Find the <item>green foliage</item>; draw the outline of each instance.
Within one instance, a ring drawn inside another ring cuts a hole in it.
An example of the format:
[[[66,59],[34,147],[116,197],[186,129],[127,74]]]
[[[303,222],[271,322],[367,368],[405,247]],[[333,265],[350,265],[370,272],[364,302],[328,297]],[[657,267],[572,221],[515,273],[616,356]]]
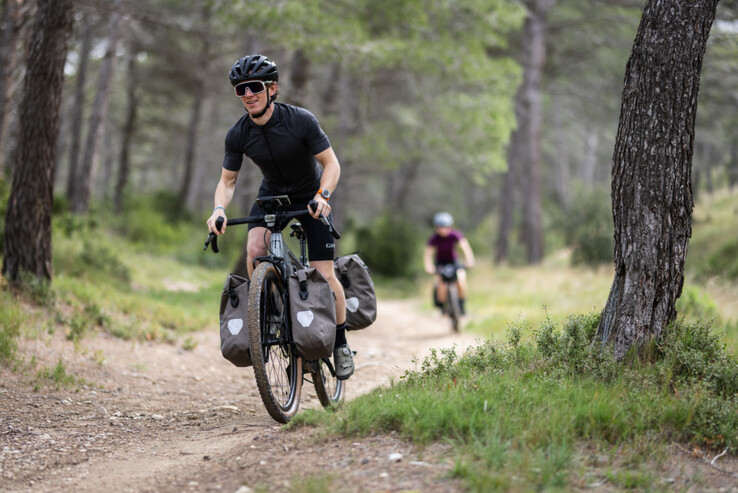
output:
[[[686,268],[697,280],[704,280],[713,277],[718,277],[728,280],[738,280],[738,237],[733,233],[738,227],[738,195],[732,194],[717,194],[713,197],[705,197],[698,203],[693,220],[693,232],[686,263]]]
[[[140,196],[131,202],[122,216],[114,218],[113,222],[118,233],[125,237],[129,241],[148,251],[167,252],[175,250],[183,243],[189,239],[191,231],[186,222],[187,218],[183,212],[177,210],[176,198],[163,190],[146,196]],[[206,228],[202,226],[201,231],[206,233]]]
[[[28,296],[36,304],[40,306],[52,307],[55,302],[55,294],[52,288],[51,283],[48,279],[38,277],[34,274],[20,269],[15,286],[22,294]]]
[[[54,237],[59,239],[55,244],[53,259],[55,273],[97,281],[105,279],[110,279],[126,287],[130,281],[130,274],[129,270],[121,259],[116,246],[116,240],[112,238],[92,220],[69,213],[63,213],[53,218],[53,230],[61,234]]]
[[[4,178],[0,177],[0,255],[4,250],[5,217],[6,216],[8,200],[10,195],[10,186]]]
[[[715,321],[718,317],[717,306],[707,293],[695,285],[691,284],[686,284],[683,288],[681,296],[676,300],[676,308],[678,316],[693,320]]]
[[[422,263],[421,244],[419,238],[419,232],[416,226],[408,221],[397,217],[389,213],[385,213],[377,218],[370,226],[357,231],[357,245],[362,253],[362,257],[373,272],[389,277],[411,277],[418,273]]]
[[[73,386],[81,382],[77,377],[69,373],[68,372],[61,356],[53,368],[44,368],[37,373],[37,385],[44,383],[51,383],[57,388]]]
[[[613,259],[613,228],[612,211],[609,192],[602,188],[596,188],[588,190],[579,189],[574,192],[574,199],[571,206],[566,210],[562,210],[559,216],[553,220],[553,227],[563,232],[566,244],[572,247],[572,264],[577,265],[589,265],[594,266],[605,263],[611,263]]]
[[[669,325],[660,339],[658,347],[660,363],[664,368],[664,375],[668,376],[675,384],[687,384],[698,383],[713,392],[720,396],[728,397],[738,394],[738,362],[735,357],[727,352],[724,344],[711,330],[710,322],[701,321],[693,323],[676,322]]]
[[[5,290],[0,290],[0,363],[5,364],[12,362],[15,358],[17,349],[17,340],[20,334],[20,330],[25,318],[24,314],[18,302],[11,293]]]

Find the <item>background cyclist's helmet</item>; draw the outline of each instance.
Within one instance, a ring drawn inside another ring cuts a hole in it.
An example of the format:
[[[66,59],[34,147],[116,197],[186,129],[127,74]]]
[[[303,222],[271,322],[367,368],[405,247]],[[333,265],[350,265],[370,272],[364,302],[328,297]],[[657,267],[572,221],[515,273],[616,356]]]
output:
[[[435,214],[433,218],[433,223],[435,227],[449,227],[453,225],[453,218],[450,213],[446,212],[440,212]]]
[[[265,82],[272,81],[278,81],[278,70],[276,64],[270,60],[265,56],[258,54],[245,56],[235,62],[232,67],[229,74],[229,79],[233,86],[241,82],[248,80],[260,80]]]

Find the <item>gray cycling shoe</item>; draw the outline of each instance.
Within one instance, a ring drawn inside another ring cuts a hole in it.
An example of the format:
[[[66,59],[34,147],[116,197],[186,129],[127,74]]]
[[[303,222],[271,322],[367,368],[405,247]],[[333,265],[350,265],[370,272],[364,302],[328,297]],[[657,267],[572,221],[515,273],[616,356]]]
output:
[[[343,345],[345,346],[336,347],[333,352],[336,376],[337,380],[344,380],[349,378],[354,372],[355,367],[353,358],[353,354],[348,345]]]

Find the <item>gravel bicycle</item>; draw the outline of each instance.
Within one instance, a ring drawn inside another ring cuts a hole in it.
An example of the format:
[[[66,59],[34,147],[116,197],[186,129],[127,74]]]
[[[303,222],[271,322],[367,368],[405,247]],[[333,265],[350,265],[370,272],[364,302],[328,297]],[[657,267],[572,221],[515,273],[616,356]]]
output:
[[[306,237],[299,221],[292,223],[290,236],[298,239],[300,252],[299,259],[287,245],[282,232],[293,219],[309,215],[308,210],[290,211],[284,209],[292,203],[287,195],[260,198],[255,201],[267,214],[228,220],[228,226],[251,223],[265,227],[271,234],[268,255],[254,259],[260,262],[254,270],[249,287],[247,323],[250,343],[250,353],[258,389],[263,402],[270,415],[278,422],[287,423],[296,413],[299,406],[304,373],[309,373],[321,404],[326,407],[336,404],[344,398],[346,382],[336,377],[334,362],[329,358],[304,362],[295,345],[292,335],[288,278],[293,272],[308,266]],[[205,244],[205,251],[210,245],[213,252],[218,253],[217,236],[211,232]],[[334,238],[339,239],[340,235],[329,219],[321,215],[320,219],[328,228]],[[221,229],[224,219],[218,218],[216,228]],[[312,200],[309,205],[314,209],[318,204]]]
[[[457,265],[452,262],[447,264],[442,264],[437,267],[437,271],[446,287],[446,297],[442,307],[443,313],[447,315],[451,321],[452,327],[455,332],[459,332],[460,319],[462,314],[459,296],[458,281],[457,273],[458,269]]]

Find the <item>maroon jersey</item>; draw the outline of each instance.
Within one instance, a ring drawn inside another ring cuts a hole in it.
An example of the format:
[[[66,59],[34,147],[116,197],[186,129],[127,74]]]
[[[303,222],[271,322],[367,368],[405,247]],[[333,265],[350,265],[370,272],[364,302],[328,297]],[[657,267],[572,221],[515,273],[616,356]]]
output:
[[[435,247],[436,251],[435,260],[436,264],[449,263],[455,263],[457,259],[456,246],[464,237],[460,231],[452,229],[448,235],[444,237],[438,234],[435,234],[430,237],[427,243],[428,246]]]

